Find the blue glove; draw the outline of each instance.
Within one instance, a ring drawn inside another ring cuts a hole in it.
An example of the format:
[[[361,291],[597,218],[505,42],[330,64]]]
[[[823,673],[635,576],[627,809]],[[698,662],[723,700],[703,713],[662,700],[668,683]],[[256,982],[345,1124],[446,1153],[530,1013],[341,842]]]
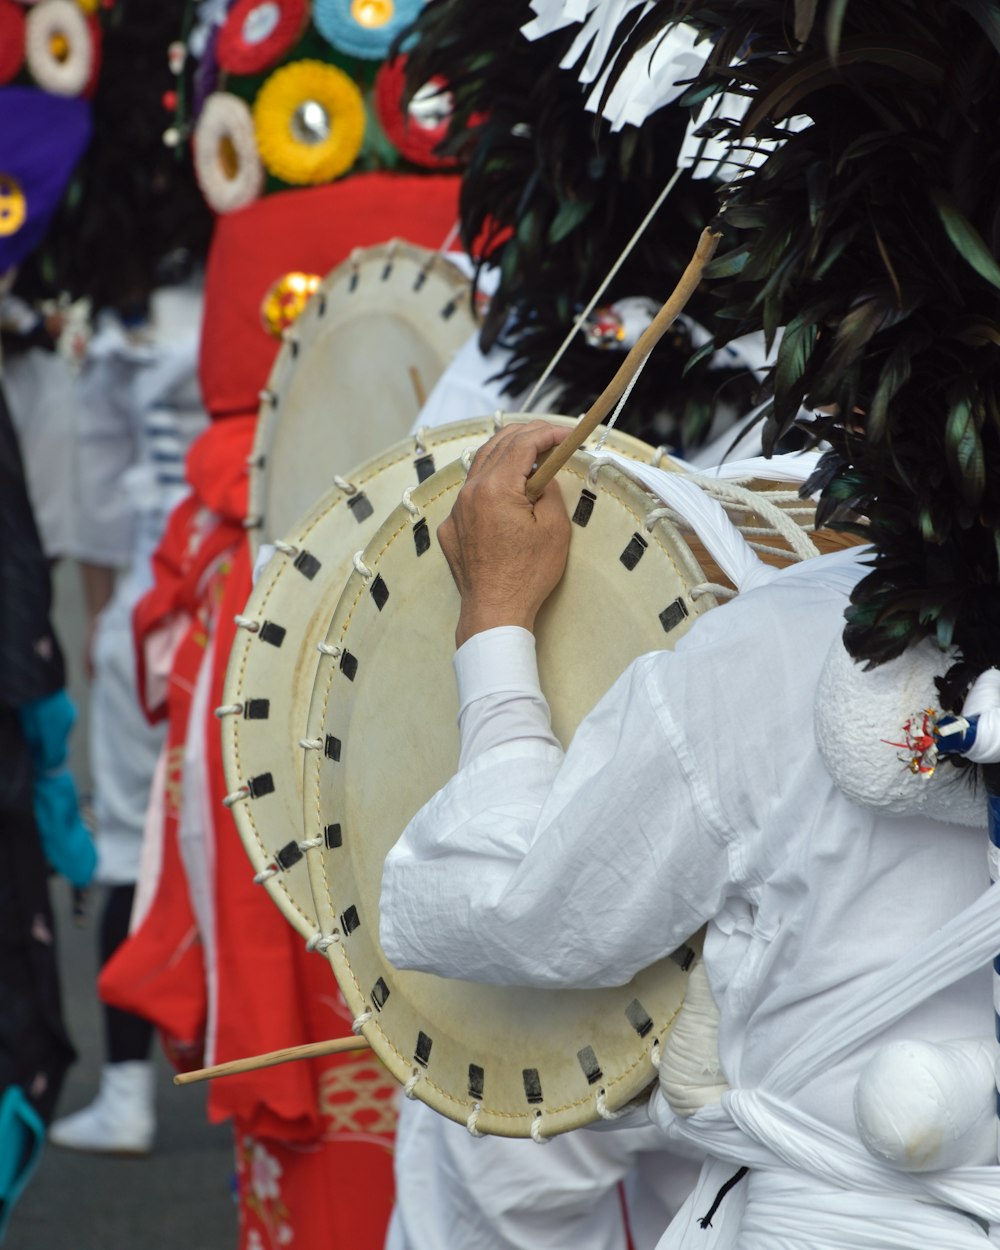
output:
[[[34,767],[33,807],[36,822],[45,855],[52,868],[80,889],[90,882],[96,868],[97,856],[91,835],[81,820],[75,782],[66,765],[69,735],[76,718],[75,707],[63,689],[49,697],[19,707],[19,715]]]
[[[12,1085],[7,1087],[0,1098],[0,1241],[2,1241],[14,1206],[39,1163],[45,1139],[45,1126],[20,1087]]]
[[[76,720],[76,709],[64,688],[53,694],[30,703],[21,705],[18,709],[23,733],[27,742],[35,770],[41,772],[56,769],[65,764],[68,754],[68,739]]]

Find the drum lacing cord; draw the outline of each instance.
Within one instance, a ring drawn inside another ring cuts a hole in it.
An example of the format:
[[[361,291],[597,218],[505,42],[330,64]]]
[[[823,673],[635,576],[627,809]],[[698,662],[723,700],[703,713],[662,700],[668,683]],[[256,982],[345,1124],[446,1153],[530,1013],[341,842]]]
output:
[[[277,861],[270,864],[253,877],[253,883],[258,886],[294,865]],[[322,838],[314,838],[306,840],[295,842],[294,846],[300,853],[304,854],[313,849],[322,847],[324,843]],[[289,848],[285,848],[282,854],[286,854]],[[298,857],[293,861],[298,863]]]
[[[410,515],[415,518],[421,517],[421,510],[412,500],[412,491],[413,487],[405,489],[401,498],[401,503]]]
[[[474,1103],[466,1122],[466,1127],[471,1136],[478,1138],[482,1138],[486,1135],[478,1129],[477,1123],[482,1110],[481,1102]]]
[[[349,495],[353,495],[357,493],[357,487],[352,483],[338,475],[334,475],[333,482],[336,487]]]
[[[353,565],[355,569],[366,581],[371,580],[374,575],[372,570],[367,567],[363,561],[364,550],[358,550],[353,557]]]
[[[273,541],[274,550],[293,558],[299,554],[298,547],[280,540]]]
[[[657,1071],[660,1069],[662,1058],[662,1053],[659,1040],[655,1038],[652,1043],[649,1058],[653,1066]]]
[[[588,470],[588,481],[590,485],[595,485],[600,472],[604,468],[608,467],[609,461],[596,459],[591,461]]]
[[[472,463],[478,449],[472,448],[467,448],[462,454],[460,459],[466,474],[470,471]]]
[[[299,739],[299,747],[305,750],[317,750],[322,749],[324,743],[322,738],[316,738],[312,739],[306,738]]]
[[[214,709],[214,714],[220,721],[223,717],[233,715],[242,715],[244,708],[244,704],[240,702],[219,706]]]
[[[530,1134],[531,1138],[535,1143],[540,1145],[549,1144],[552,1139],[541,1132],[541,1112],[537,1112],[535,1117],[532,1121],[530,1127]]]
[[[260,528],[263,522],[263,517],[258,514],[245,516],[241,523],[243,529],[248,530]]]
[[[365,1025],[371,1021],[373,1017],[373,1013],[371,1009],[366,1009],[359,1014],[352,1022],[352,1032],[356,1035],[361,1035]]]
[[[598,1115],[602,1120],[609,1121],[615,1121],[630,1113],[632,1108],[628,1106],[616,1111],[608,1108],[606,1101],[606,1090],[600,1089],[597,1094],[596,1101],[596,1108]]]
[[[693,602],[707,595],[711,595],[724,600],[735,598],[738,592],[733,588],[716,583],[704,582],[696,585],[689,590],[689,597]],[[676,520],[676,514],[672,509],[665,507],[651,509],[644,518],[644,526],[649,533],[660,520]]]
[[[249,631],[247,632],[255,633],[259,632],[260,626],[260,622],[255,619],[240,614],[234,615],[234,621],[237,627]]]
[[[223,805],[231,809],[236,803],[241,801],[250,797],[250,790],[248,786],[242,785],[236,790],[225,795],[222,800]]]
[[[252,454],[247,457],[245,462],[248,469],[263,469],[266,457],[262,454],[257,454]]]
[[[705,582],[692,587],[689,593],[690,600],[695,601],[707,595],[722,599],[734,599],[738,593],[734,588],[715,583]]]
[[[321,642],[317,644],[316,649],[323,655],[338,659],[342,653],[342,648],[338,645]]]
[[[335,931],[328,935],[324,935],[319,932],[313,934],[306,942],[306,950],[310,952],[318,952],[323,953],[331,946],[340,941],[340,933]]]
[[[416,1100],[416,1087],[422,1075],[419,1069],[414,1068],[404,1084],[403,1089],[404,1096],[408,1099],[412,1100]]]
[[[421,455],[426,454],[427,450],[425,440],[429,431],[432,427],[426,425],[422,425],[413,433],[414,445],[414,455]]]

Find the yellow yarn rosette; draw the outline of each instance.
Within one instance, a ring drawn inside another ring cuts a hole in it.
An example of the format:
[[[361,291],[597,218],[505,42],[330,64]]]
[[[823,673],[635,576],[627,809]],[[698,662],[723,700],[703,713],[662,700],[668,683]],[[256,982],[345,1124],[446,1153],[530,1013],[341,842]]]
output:
[[[267,79],[257,96],[252,110],[260,157],[267,170],[287,183],[304,185],[328,182],[347,172],[353,165],[361,149],[365,127],[365,113],[362,94],[351,78],[333,66],[318,61],[304,60],[281,67]]]

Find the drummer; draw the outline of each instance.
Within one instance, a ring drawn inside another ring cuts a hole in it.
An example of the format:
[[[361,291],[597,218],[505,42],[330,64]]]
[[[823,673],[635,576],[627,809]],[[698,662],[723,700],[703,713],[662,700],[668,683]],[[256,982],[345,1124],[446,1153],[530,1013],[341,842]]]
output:
[[[811,732],[819,679],[830,648],[838,648],[850,589],[865,571],[855,553],[812,560],[699,619],[677,648],[637,659],[583,723],[565,753],[553,734],[534,662],[534,618],[563,574],[572,529],[554,484],[532,505],[524,487],[538,458],[562,440],[566,432],[539,422],[503,430],[480,451],[439,538],[461,596],[456,658],[462,750],[458,774],[416,815],[385,862],[381,945],[396,966],[495,984],[576,987],[620,986],[707,924],[704,962],[721,1017],[717,1044],[731,1091],[718,1103],[681,1122],[654,1092],[649,1112],[672,1138],[698,1143],[709,1153],[701,1182],[661,1246],[739,1246],[741,1250],[772,1250],[779,1218],[789,1246],[841,1250],[870,1245],[874,1222],[878,1247],[985,1247],[984,1219],[1000,1220],[1000,1199],[969,1166],[991,1163],[996,1131],[990,1115],[992,1076],[973,1045],[962,1071],[963,1106],[943,1104],[917,1159],[910,1140],[864,1141],[852,1107],[859,1073],[885,1055],[884,1044],[910,1038],[943,1055],[956,1040],[991,1034],[988,968],[921,1001],[917,995],[875,1037],[839,1037],[840,1023],[882,1006],[879,976],[981,894],[982,830],[917,818],[900,820],[859,805],[835,787]],[[563,641],[586,664],[590,640],[581,632]],[[912,1092],[916,1076],[896,1070],[903,1093]],[[795,1080],[807,1054],[814,1059],[807,1078]],[[711,1235],[694,1229],[707,1218]]]

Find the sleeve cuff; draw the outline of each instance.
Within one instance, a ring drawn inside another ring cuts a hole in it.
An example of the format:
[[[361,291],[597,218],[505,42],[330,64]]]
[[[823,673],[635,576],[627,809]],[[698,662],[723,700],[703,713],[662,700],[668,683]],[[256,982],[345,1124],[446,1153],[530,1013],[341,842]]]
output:
[[[534,635],[518,626],[502,626],[473,635],[455,652],[454,661],[461,714],[471,703],[492,695],[525,695],[540,698],[541,693],[538,676]]]

